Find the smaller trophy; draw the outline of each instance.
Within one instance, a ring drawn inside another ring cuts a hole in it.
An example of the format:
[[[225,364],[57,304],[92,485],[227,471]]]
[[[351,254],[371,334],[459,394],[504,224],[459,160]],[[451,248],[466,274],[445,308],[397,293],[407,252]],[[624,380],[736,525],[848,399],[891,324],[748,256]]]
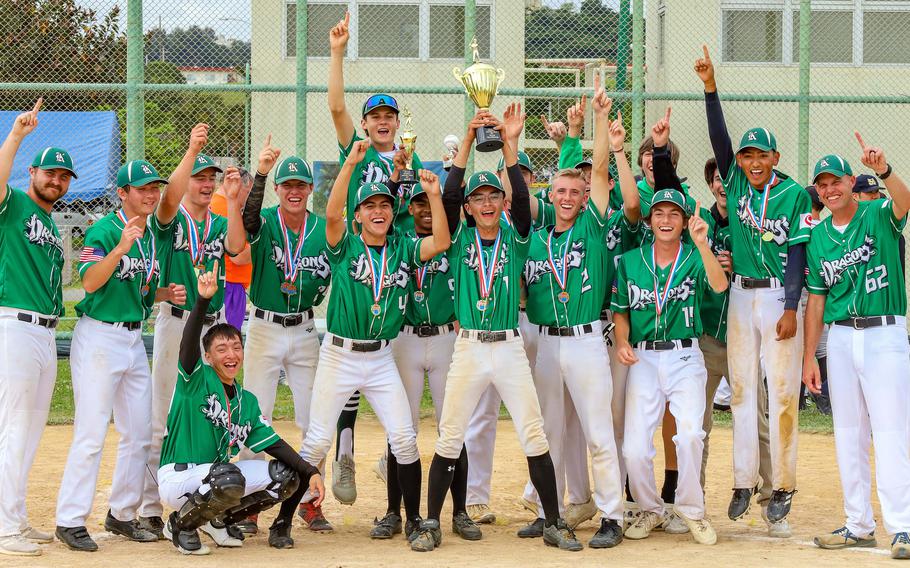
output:
[[[497,69],[488,64],[479,62],[478,42],[475,36],[471,44],[473,52],[473,64],[462,72],[458,67],[453,68],[453,74],[463,85],[470,98],[480,110],[489,111],[493,100],[504,77],[505,73],[503,69]],[[490,152],[502,149],[503,143],[500,133],[492,127],[487,126],[477,129],[475,149],[481,152]]]
[[[416,173],[413,169],[413,155],[415,150],[417,135],[413,130],[412,121],[412,115],[409,109],[405,107],[403,114],[405,118],[405,123],[404,128],[400,135],[401,147],[407,154],[406,168],[400,172],[399,182],[402,184],[412,184],[416,183],[417,179]]]

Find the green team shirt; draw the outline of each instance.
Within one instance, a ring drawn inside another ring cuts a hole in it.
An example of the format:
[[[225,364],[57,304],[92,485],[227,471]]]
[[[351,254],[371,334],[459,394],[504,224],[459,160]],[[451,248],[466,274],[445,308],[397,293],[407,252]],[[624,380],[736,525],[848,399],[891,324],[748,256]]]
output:
[[[500,251],[493,259],[493,243],[486,244],[482,242],[479,251],[476,245],[477,229],[468,227],[463,221],[452,236],[452,244],[447,253],[450,265],[454,269],[455,289],[455,312],[462,329],[498,331],[517,328],[520,297],[520,282],[530,243],[530,235],[522,238],[508,222],[500,220]],[[483,255],[484,266],[489,267],[495,259],[492,288],[487,299],[486,309],[482,311],[476,306],[481,299],[478,263],[478,254]]]
[[[828,217],[813,229],[807,255],[809,269],[807,287],[810,293],[827,296],[824,312],[824,322],[829,323],[847,318],[889,315],[902,316],[906,313],[906,296],[898,244],[898,238],[907,221],[906,215],[899,220],[893,216],[892,200],[860,201],[856,213],[842,233],[833,227],[832,217]]]
[[[79,316],[85,315],[97,320],[107,322],[132,322],[143,321],[150,315],[159,281],[161,261],[158,251],[158,244],[151,229],[147,226],[141,238],[134,242],[129,252],[123,256],[108,281],[95,292],[87,293],[84,299],[76,305],[76,311]],[[83,277],[87,269],[101,260],[113,250],[120,241],[124,226],[116,212],[112,212],[90,226],[85,235],[84,248],[78,268],[79,276]],[[144,295],[140,292],[147,286],[149,291]],[[148,270],[152,272],[150,282],[148,278]]]
[[[349,182],[346,212],[348,223],[348,230],[353,232],[355,225],[354,214],[357,191],[365,183],[387,183],[394,170],[393,158],[395,151],[380,153],[371,145],[367,150],[363,160],[356,166]],[[407,207],[407,198],[410,187],[401,186],[401,193],[396,200],[395,226],[401,226],[402,230],[408,230],[413,228],[413,221],[410,217]],[[355,133],[347,146],[342,146],[339,142],[340,164],[344,164],[354,143],[362,139]],[[424,168],[416,152],[412,155],[412,169],[416,172]]]
[[[279,313],[299,313],[318,305],[323,301],[331,279],[331,268],[327,254],[324,219],[308,211],[303,234],[304,241],[296,263],[297,271],[292,288],[285,287],[285,271],[291,272],[292,259],[301,238],[300,234],[289,231],[290,255],[286,251],[285,237],[278,218],[278,207],[272,207],[261,211],[261,225],[258,233],[247,235],[251,245],[252,275],[249,292],[252,303],[258,308]]]
[[[63,243],[55,223],[49,214],[41,208],[23,191],[7,187],[6,197],[0,204],[0,306],[31,311],[46,315],[60,316],[64,314],[62,295]]]
[[[412,271],[408,291],[409,295],[405,312],[404,323],[411,326],[426,325],[442,325],[455,321],[454,298],[454,279],[448,258],[444,252]],[[406,238],[415,239],[420,238],[413,230],[405,233]],[[422,281],[418,288],[418,279]]]
[[[770,189],[766,213],[761,232],[756,228],[749,211],[760,220],[763,192],[752,188],[743,170],[734,163],[723,182],[726,191],[730,216],[729,230],[734,273],[751,278],[776,278],[783,283],[787,252],[790,246],[809,242],[811,227],[811,200],[808,193],[797,183],[785,175],[777,173],[779,183]],[[770,232],[772,236],[770,242],[762,239],[763,232]]]
[[[173,283],[182,285],[186,287],[187,302],[175,306],[190,311],[198,298],[198,273],[190,253],[190,222],[195,226],[199,240],[204,239],[202,254],[204,269],[209,272],[214,266],[215,260],[219,260],[218,288],[209,305],[207,313],[217,313],[223,306],[224,301],[225,261],[225,241],[227,230],[227,219],[221,215],[211,214],[211,223],[207,237],[205,229],[206,221],[188,220],[179,210],[176,216],[168,225],[161,225],[155,215],[150,217],[149,225],[157,241],[161,258],[161,282],[163,286]]]
[[[630,344],[648,340],[663,341],[696,338],[702,334],[702,325],[700,315],[701,299],[708,280],[699,252],[690,244],[683,242],[676,272],[669,284],[669,294],[660,315],[657,314],[655,287],[662,295],[667,288],[673,262],[663,268],[655,268],[652,262],[652,248],[648,246],[632,250],[622,256],[617,271],[617,290],[613,295],[611,306],[613,313],[630,313]]]
[[[719,293],[715,292],[711,287],[707,286],[702,301],[700,313],[704,333],[708,334],[722,342],[726,343],[727,327],[727,313],[729,301],[729,290]],[[706,220],[709,224],[708,234],[710,247],[715,256],[725,250],[730,251],[729,232],[729,227],[722,227],[715,222],[713,217],[709,214]]]
[[[328,331],[337,336],[357,340],[393,340],[401,330],[408,301],[408,294],[411,272],[422,264],[420,260],[420,248],[422,239],[400,236],[389,236],[387,240],[385,267],[379,301],[375,301],[373,288],[374,278],[371,266],[381,271],[381,251],[368,247],[360,237],[347,231],[335,247],[328,247],[328,257],[335,276],[328,307],[327,320]],[[379,314],[373,314],[373,305],[379,303]]]
[[[187,463],[203,464],[207,463],[228,462],[243,446],[253,452],[259,452],[272,445],[280,439],[261,412],[256,396],[235,383],[235,396],[228,401],[223,383],[212,368],[203,364],[201,358],[189,374],[178,362],[177,379],[167,418],[166,431],[162,443],[160,464]]]

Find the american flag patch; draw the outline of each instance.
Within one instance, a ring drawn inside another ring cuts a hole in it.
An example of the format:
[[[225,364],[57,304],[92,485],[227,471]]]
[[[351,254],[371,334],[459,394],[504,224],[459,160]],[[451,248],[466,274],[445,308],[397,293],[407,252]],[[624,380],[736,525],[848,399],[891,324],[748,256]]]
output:
[[[103,249],[99,248],[89,247],[84,247],[81,253],[79,258],[79,262],[98,262],[102,261],[106,253]]]

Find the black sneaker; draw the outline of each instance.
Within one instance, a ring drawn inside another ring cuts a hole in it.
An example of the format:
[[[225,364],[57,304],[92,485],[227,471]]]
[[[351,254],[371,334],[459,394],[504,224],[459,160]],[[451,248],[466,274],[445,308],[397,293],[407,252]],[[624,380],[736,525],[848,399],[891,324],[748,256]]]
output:
[[[79,551],[93,552],[98,550],[98,546],[89,535],[85,526],[73,527],[68,527],[56,526],[55,536],[68,547],[72,550]]]
[[[545,519],[541,518],[538,518],[516,532],[519,538],[539,538],[543,536],[545,524]]]
[[[167,540],[163,534],[164,522],[160,516],[154,516],[150,517],[139,517],[138,520],[139,527],[150,532],[151,532],[157,536],[158,540]]]
[[[164,534],[182,554],[191,555],[206,555],[211,553],[210,549],[206,546],[202,544],[197,530],[181,530],[177,529],[177,512],[172,512],[164,529]]]
[[[611,548],[621,543],[623,539],[623,530],[619,523],[615,520],[601,518],[601,526],[589,542],[589,547],[594,548]]]
[[[289,549],[294,547],[294,541],[291,535],[291,530],[292,526],[290,522],[276,518],[269,530],[268,542],[271,547],[278,549]]]
[[[399,514],[393,512],[389,512],[381,519],[374,519],[374,526],[370,532],[371,539],[391,539],[394,535],[402,533],[402,520]]]
[[[462,511],[454,515],[452,522],[452,529],[455,534],[459,535],[462,539],[472,541],[480,540],[482,537],[482,532],[480,528],[468,515],[466,511]]]
[[[792,502],[792,498],[796,490],[786,491],[788,490],[773,490],[767,508],[767,516],[769,521],[773,522],[777,522],[787,517],[790,511]]]
[[[104,527],[107,531],[127,538],[136,542],[155,542],[159,539],[156,534],[140,527],[138,521],[134,519],[130,521],[121,521],[115,518],[109,509],[105,520]]]
[[[730,520],[737,520],[743,517],[749,512],[751,505],[751,499],[755,492],[755,488],[734,488],[732,497],[728,509],[728,516]]]
[[[412,540],[412,535],[419,529],[420,519],[419,517],[415,520],[407,520],[404,525],[404,534],[408,541]]]
[[[574,533],[565,523],[564,519],[559,519],[556,523],[545,527],[543,533],[543,537],[544,543],[548,546],[556,547],[561,550],[572,551],[581,551],[584,547],[577,539]]]
[[[432,551],[441,544],[442,538],[442,534],[439,521],[432,519],[427,519],[421,521],[417,530],[411,534],[409,538],[411,550],[419,552],[423,552]]]

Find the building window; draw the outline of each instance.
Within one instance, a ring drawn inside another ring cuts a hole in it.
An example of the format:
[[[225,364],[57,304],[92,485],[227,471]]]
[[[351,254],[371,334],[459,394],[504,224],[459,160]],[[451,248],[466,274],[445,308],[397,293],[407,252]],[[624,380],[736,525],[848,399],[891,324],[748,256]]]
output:
[[[910,35],[908,31],[910,27],[910,11],[894,12],[874,12],[868,11],[864,14],[863,23],[863,58],[866,63],[877,64],[910,64]]]
[[[663,66],[665,59],[666,29],[666,9],[658,12],[658,64]]]
[[[429,5],[429,20],[430,29],[429,46],[429,58],[462,59],[464,52],[464,7],[455,5]],[[476,33],[480,58],[486,59],[490,58],[490,6],[476,6]]]
[[[420,10],[418,5],[363,4],[358,7],[359,57],[390,58],[418,58],[420,54],[419,22]]]
[[[842,63],[851,64],[853,60],[853,11],[811,11],[809,31],[810,37],[810,63]],[[799,10],[793,12],[793,40],[792,61],[797,64],[799,60]]]
[[[328,42],[329,32],[343,17],[348,7],[347,3],[336,3],[318,4],[310,2],[307,6],[307,52],[310,57],[326,57],[330,55]],[[286,7],[286,37],[285,52],[287,57],[296,57],[296,3],[288,3]]]
[[[723,14],[723,60],[730,62],[759,62],[764,63],[781,62],[782,48],[782,12],[778,10],[725,10]]]

